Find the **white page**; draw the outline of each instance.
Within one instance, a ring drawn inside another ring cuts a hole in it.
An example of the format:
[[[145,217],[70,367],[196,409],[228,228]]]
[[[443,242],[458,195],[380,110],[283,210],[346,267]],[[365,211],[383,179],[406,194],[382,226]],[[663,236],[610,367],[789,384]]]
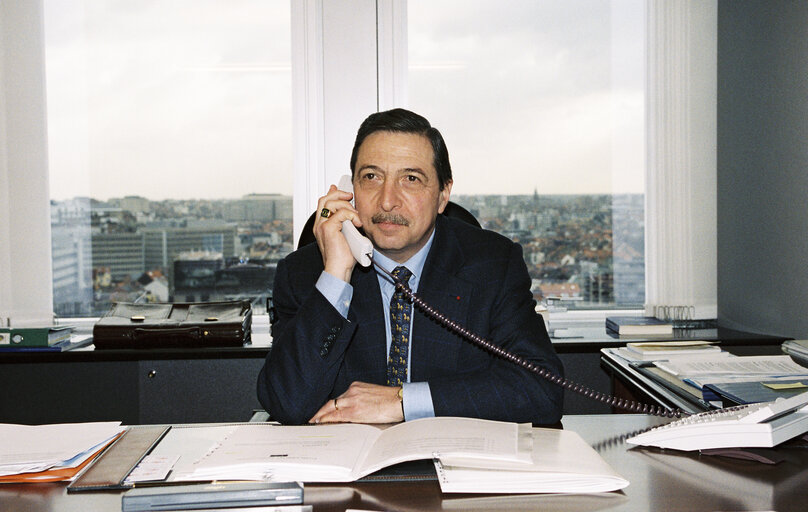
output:
[[[457,457],[491,460],[504,460],[527,463],[530,459],[530,445],[523,447],[528,449],[520,452],[519,437],[520,428],[531,428],[527,425],[468,418],[446,417],[432,417],[398,424],[384,431],[368,454],[358,478],[393,464],[410,460],[430,459],[441,454],[451,454]]]
[[[357,424],[324,424],[305,426],[272,426],[247,424],[235,426],[204,454],[190,465],[182,459],[170,479],[174,481],[243,479],[252,480],[327,482],[343,482],[352,481],[383,467],[399,462],[424,458],[431,459],[434,452],[445,452],[475,458],[504,458],[511,461],[529,462],[531,445],[520,446],[518,436],[520,429],[531,427],[511,423],[462,418],[429,418],[396,425],[385,430],[379,427]],[[168,436],[160,445],[175,444]],[[387,435],[386,441],[378,442],[382,435]],[[169,454],[172,450],[163,450],[160,454]]]
[[[355,424],[343,424],[295,426],[273,426],[244,424],[237,426],[206,455],[194,464],[191,472],[181,476],[177,475],[173,480],[235,479],[329,481],[350,481],[361,456],[379,435],[380,429],[372,426]]]
[[[95,422],[93,423],[80,423],[37,425],[0,424],[0,474],[14,474],[22,472],[43,470],[74,458],[78,455],[111,439],[123,430],[119,422]]]
[[[655,363],[656,366],[677,376],[697,377],[707,375],[729,374],[744,375],[808,375],[808,369],[797,364],[787,355],[781,356],[748,356],[738,357],[721,360],[678,359],[673,361]]]

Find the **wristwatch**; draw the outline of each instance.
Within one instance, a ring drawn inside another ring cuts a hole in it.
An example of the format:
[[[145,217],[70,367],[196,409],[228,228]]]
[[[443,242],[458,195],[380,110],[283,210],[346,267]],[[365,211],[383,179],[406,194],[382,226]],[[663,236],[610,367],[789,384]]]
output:
[[[397,394],[399,401],[403,403],[403,386],[400,386]]]

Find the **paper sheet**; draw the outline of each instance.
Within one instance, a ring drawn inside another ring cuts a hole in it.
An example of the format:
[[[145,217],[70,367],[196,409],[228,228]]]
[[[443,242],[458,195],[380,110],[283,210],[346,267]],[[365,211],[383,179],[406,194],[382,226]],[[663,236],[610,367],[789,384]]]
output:
[[[57,466],[64,467],[72,467],[79,464],[99,447],[111,439],[123,430],[119,422],[85,423],[37,425],[0,424],[0,475],[5,475],[41,471]]]
[[[674,375],[680,376],[695,377],[711,375],[780,376],[808,375],[808,369],[797,364],[788,356],[748,356],[717,360],[679,359],[675,361],[659,362],[655,363],[656,366]]]

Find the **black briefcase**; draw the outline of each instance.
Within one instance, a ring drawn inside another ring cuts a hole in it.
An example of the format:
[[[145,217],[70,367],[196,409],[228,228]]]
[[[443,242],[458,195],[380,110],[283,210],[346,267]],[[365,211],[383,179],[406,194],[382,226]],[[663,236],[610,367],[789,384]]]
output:
[[[108,312],[93,326],[93,341],[96,349],[122,349],[208,347],[235,347],[250,343],[252,314],[251,303],[245,300],[234,301],[198,303],[114,303]]]

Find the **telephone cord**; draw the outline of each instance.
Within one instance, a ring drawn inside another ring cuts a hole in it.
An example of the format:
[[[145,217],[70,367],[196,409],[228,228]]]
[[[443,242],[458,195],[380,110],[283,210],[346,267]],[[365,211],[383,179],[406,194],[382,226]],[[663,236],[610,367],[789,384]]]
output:
[[[609,406],[635,413],[648,414],[668,418],[680,418],[689,414],[679,409],[670,410],[659,406],[642,403],[627,399],[618,398],[592,389],[586,386],[576,383],[538,366],[523,358],[510,352],[469,330],[444,315],[429,305],[418,296],[405,284],[399,280],[370,257],[372,263],[392,280],[397,290],[401,291],[408,299],[430,318],[467,340],[500,358],[504,359],[524,368],[559,386],[586,397],[603,403]]]

